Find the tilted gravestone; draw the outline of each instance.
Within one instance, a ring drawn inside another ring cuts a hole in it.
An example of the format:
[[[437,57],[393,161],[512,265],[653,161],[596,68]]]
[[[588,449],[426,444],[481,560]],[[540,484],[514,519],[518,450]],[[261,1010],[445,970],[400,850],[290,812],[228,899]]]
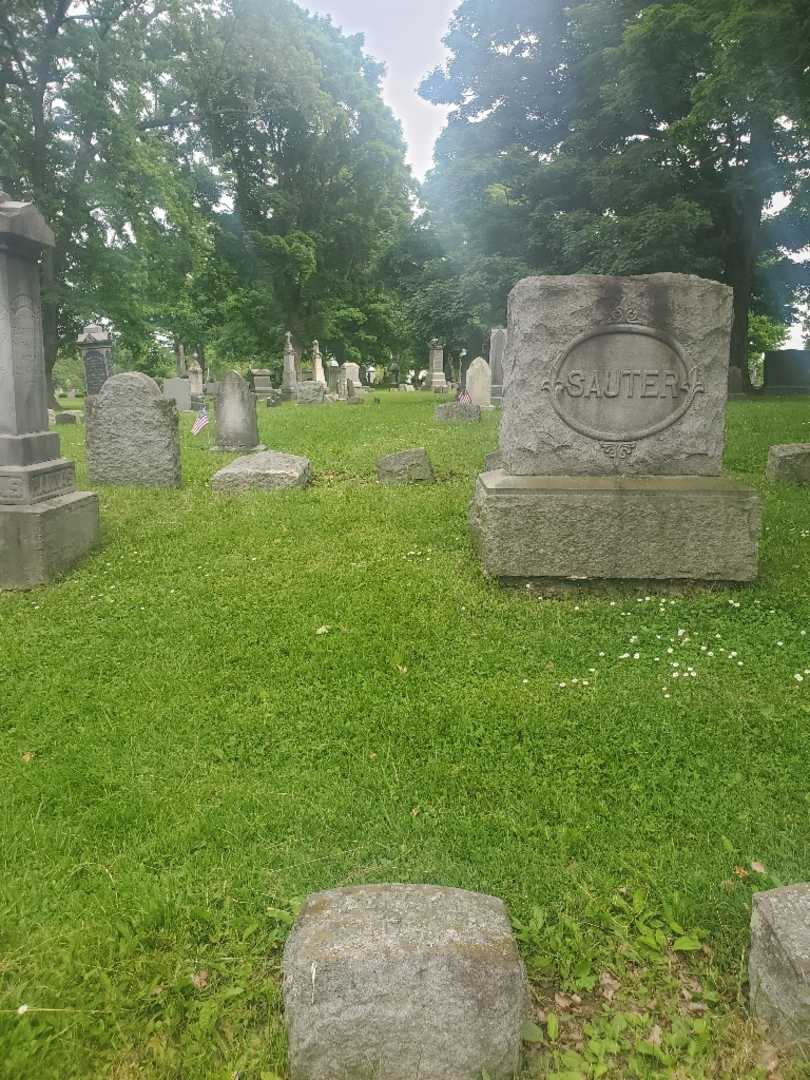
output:
[[[492,378],[489,365],[481,356],[472,361],[467,370],[465,386],[470,398],[471,403],[485,409],[491,408],[491,394]]]
[[[503,468],[480,475],[472,508],[473,527],[485,572],[503,579],[751,580],[756,576],[760,513],[756,492],[721,477],[731,324],[731,290],[717,283],[686,275],[662,274],[631,278],[589,276],[530,278],[517,283],[510,297],[505,391],[500,439]]]
[[[100,392],[88,401],[86,424],[86,442],[88,471],[92,481],[101,484],[146,487],[180,487],[181,479],[178,412],[174,402],[164,397],[155,381],[145,373],[130,372],[115,375],[106,381]]]
[[[507,330],[503,328],[496,328],[491,330],[490,339],[490,351],[489,360],[492,381],[491,388],[492,403],[497,405],[501,403],[503,398],[505,376],[504,375],[504,360],[507,338]]]
[[[216,445],[219,450],[254,450],[259,443],[256,404],[256,398],[243,378],[236,371],[229,371],[221,378],[216,399]]]
[[[98,542],[99,524],[98,501],[94,493],[76,492],[74,463],[61,457],[59,435],[48,431],[47,386],[43,342],[38,261],[44,248],[52,247],[55,239],[44,219],[31,204],[16,202],[0,191],[0,589],[25,589],[49,582],[84,556]]]
[[[90,397],[98,393],[106,380],[112,375],[112,336],[108,330],[96,324],[88,324],[77,339],[83,360],[85,375],[86,396]]]
[[[336,889],[308,896],[283,951],[283,988],[291,1073],[298,1080],[354,1080],[373,1077],[383,1080],[474,1080],[487,1075],[493,1080],[512,1080],[520,1067],[522,1027],[528,1015],[529,1000],[524,969],[514,941],[507,912],[500,899],[459,889],[413,885],[371,885]]]

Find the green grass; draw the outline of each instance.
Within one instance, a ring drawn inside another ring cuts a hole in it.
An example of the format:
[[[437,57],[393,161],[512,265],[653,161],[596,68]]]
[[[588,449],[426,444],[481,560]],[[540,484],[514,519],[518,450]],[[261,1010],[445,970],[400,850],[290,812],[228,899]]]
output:
[[[544,996],[608,965],[616,973],[627,950],[606,943],[636,939],[627,918],[597,932],[593,912],[614,912],[616,898],[638,891],[651,912],[663,912],[676,891],[683,897],[683,922],[712,947],[691,961],[720,987],[716,1038],[699,1051],[707,1076],[761,1076],[746,1056],[730,1071],[723,1040],[743,1019],[740,1006],[752,888],[810,878],[810,678],[796,680],[810,665],[810,492],[765,483],[763,473],[769,443],[810,440],[810,401],[762,400],[730,405],[728,469],[762,491],[765,523],[760,581],[752,588],[669,598],[540,600],[484,581],[473,557],[465,518],[475,476],[497,441],[497,414],[476,425],[434,425],[432,396],[383,394],[359,408],[259,408],[263,442],[311,458],[318,478],[309,491],[230,498],[210,494],[209,476],[229,458],[207,451],[207,434],[192,440],[184,416],[182,491],[100,490],[104,546],[63,582],[28,594],[0,594],[0,1077],[268,1077],[286,1075],[278,971],[287,911],[309,890],[374,881],[435,882],[498,894],[523,923],[538,906],[553,931],[555,966],[536,981],[538,1023],[546,1034]],[[430,451],[440,482],[424,488],[378,488],[373,475],[377,455],[422,444]],[[669,938],[649,971],[686,977]],[[64,452],[83,466],[83,428],[59,428]],[[530,1070],[565,1069],[544,1043]],[[702,1076],[693,1062],[680,1077]],[[670,677],[691,666],[698,676]]]

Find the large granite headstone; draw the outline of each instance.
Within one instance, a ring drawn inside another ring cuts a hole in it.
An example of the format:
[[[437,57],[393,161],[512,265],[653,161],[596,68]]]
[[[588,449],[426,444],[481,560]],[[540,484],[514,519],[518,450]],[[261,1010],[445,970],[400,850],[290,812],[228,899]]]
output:
[[[444,370],[444,347],[438,339],[434,338],[430,343],[430,360],[428,372],[423,385],[426,390],[445,391],[447,387],[447,382]]]
[[[165,399],[174,403],[178,411],[191,411],[192,407],[192,400],[190,379],[186,377],[172,377],[163,380],[163,395]]]
[[[216,447],[221,450],[255,450],[259,443],[256,404],[256,399],[245,380],[235,371],[229,371],[221,378],[216,399]]]
[[[717,283],[686,275],[660,274],[633,278],[589,276],[530,278],[517,283],[510,297],[505,391],[500,439],[503,468],[480,475],[472,508],[472,522],[485,572],[502,579],[632,579],[749,581],[756,576],[760,515],[757,493],[721,477],[731,324],[731,289]]]
[[[481,408],[487,409],[492,407],[491,392],[492,378],[490,368],[486,361],[480,356],[472,361],[467,369],[465,387],[473,405],[477,405]]]
[[[793,349],[766,352],[764,358],[764,389],[766,393],[782,395],[797,395],[810,393],[810,350]]]
[[[97,543],[99,530],[98,500],[94,493],[76,492],[74,462],[61,457],[59,435],[48,431],[47,385],[43,343],[38,262],[44,248],[54,246],[54,236],[41,215],[31,204],[12,201],[4,192],[0,192],[0,589],[24,589],[47,583],[78,561]]]
[[[174,402],[165,398],[154,380],[143,372],[130,372],[112,376],[97,395],[87,401],[86,442],[88,470],[92,482],[101,484],[146,487],[180,487],[181,477],[178,412]]]
[[[86,395],[88,398],[98,393],[106,380],[112,375],[112,336],[108,330],[97,324],[88,324],[77,338],[77,343],[81,352],[84,366]]]
[[[493,328],[490,335],[490,351],[489,360],[492,381],[491,394],[493,404],[498,405],[502,403],[505,381],[504,362],[507,339],[507,330],[503,328]]]
[[[283,990],[291,1075],[298,1080],[418,1080],[512,1080],[518,1074],[522,1051],[521,1032],[529,1010],[528,987],[506,910],[500,899],[459,889],[414,885],[371,885],[334,889],[307,897],[284,949]]]

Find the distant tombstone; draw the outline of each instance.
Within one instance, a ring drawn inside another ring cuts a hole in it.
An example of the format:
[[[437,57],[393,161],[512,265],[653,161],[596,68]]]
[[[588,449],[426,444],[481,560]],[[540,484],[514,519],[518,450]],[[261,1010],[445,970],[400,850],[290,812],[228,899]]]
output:
[[[298,381],[295,352],[292,340],[292,332],[286,331],[285,338],[281,392],[282,400],[293,401],[296,397],[296,387]]]
[[[764,388],[767,393],[783,395],[804,394],[810,393],[810,350],[779,350],[764,353]]]
[[[766,471],[767,479],[773,482],[784,482],[799,485],[810,485],[810,444],[783,444],[771,446],[769,450]]]
[[[475,404],[463,402],[450,402],[439,406],[434,409],[434,418],[441,422],[481,422],[481,407]]]
[[[467,370],[466,383],[466,390],[470,397],[472,404],[477,405],[484,409],[491,408],[491,374],[489,365],[481,356],[472,361]]]
[[[438,339],[434,338],[430,343],[430,363],[423,384],[425,389],[443,391],[447,390],[447,382],[444,370],[444,347]]]
[[[366,377],[368,385],[374,385],[376,377],[376,368],[373,364],[367,366],[366,371]]]
[[[315,339],[312,344],[312,361],[313,371],[312,380],[320,384],[326,388],[327,382],[324,371],[322,356],[320,350],[319,342]]]
[[[348,390],[349,378],[347,370],[347,366],[345,363],[339,367],[337,381],[337,392],[340,400],[347,400],[348,396]]]
[[[272,374],[268,369],[250,369],[248,373],[249,384],[253,393],[260,399],[266,399],[273,393]]]
[[[202,398],[204,391],[204,384],[203,371],[196,354],[192,358],[192,363],[188,365],[188,377],[190,389],[190,394],[192,398]]]
[[[143,487],[180,487],[181,479],[178,412],[175,403],[163,395],[155,381],[143,372],[130,372],[112,376],[106,381],[100,392],[88,401],[86,421],[87,458],[89,476],[94,483]]]
[[[191,411],[192,407],[190,379],[186,378],[171,377],[163,380],[163,395],[165,399],[174,403],[178,411]]]
[[[337,361],[334,357],[330,357],[326,365],[326,371],[327,385],[330,393],[337,393],[338,389],[338,373],[339,365]]]
[[[350,377],[347,377],[346,388],[346,403],[350,405],[358,405],[363,403],[366,393],[362,388],[358,388]]]
[[[99,527],[98,500],[94,493],[76,492],[74,462],[61,457],[59,435],[48,431],[47,383],[45,369],[38,262],[44,249],[54,247],[54,236],[43,217],[30,203],[14,202],[0,191],[0,400],[0,589],[27,589],[49,582],[81,559],[98,541]]]
[[[88,324],[77,338],[77,343],[82,354],[85,374],[86,395],[90,397],[98,393],[104,383],[112,374],[112,336],[108,330],[96,324]]]
[[[324,402],[326,394],[326,388],[325,384],[313,380],[309,380],[304,382],[299,383],[297,387],[297,403],[301,405],[320,404]]]
[[[362,384],[360,376],[360,369],[358,364],[354,362],[347,362],[343,365],[346,370],[347,379],[351,380],[354,386],[358,388],[362,388]]]
[[[216,401],[216,444],[218,449],[225,450],[255,449],[259,443],[256,407],[256,399],[245,380],[235,371],[228,371],[221,380]]]
[[[504,363],[507,340],[507,332],[505,328],[493,328],[490,335],[490,348],[489,361],[492,381],[491,396],[493,405],[498,405],[502,403],[505,382]]]

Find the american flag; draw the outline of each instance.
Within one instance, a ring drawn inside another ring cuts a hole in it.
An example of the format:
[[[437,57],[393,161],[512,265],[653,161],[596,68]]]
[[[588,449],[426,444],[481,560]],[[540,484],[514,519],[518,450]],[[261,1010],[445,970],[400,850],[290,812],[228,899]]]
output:
[[[191,430],[192,435],[197,435],[208,426],[209,418],[207,408],[203,407],[199,412]]]
[[[457,398],[457,403],[467,405],[472,404],[472,400],[466,388],[461,388],[458,393]]]

